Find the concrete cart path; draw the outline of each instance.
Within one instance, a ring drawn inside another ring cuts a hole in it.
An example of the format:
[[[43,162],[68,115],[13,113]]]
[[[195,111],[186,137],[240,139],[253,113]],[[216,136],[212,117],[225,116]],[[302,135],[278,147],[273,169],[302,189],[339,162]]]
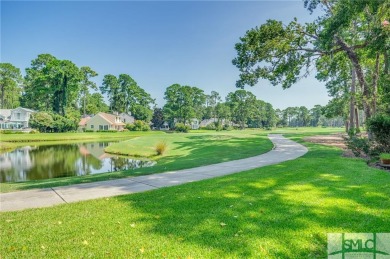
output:
[[[47,207],[59,204],[74,202],[112,196],[135,193],[154,189],[182,184],[231,174],[295,159],[303,155],[308,151],[306,147],[293,141],[289,140],[278,134],[271,134],[268,136],[274,145],[274,149],[264,154],[249,158],[189,169],[142,176],[82,184],[78,184],[60,187],[30,190],[0,194],[0,211],[12,211],[32,208]]]

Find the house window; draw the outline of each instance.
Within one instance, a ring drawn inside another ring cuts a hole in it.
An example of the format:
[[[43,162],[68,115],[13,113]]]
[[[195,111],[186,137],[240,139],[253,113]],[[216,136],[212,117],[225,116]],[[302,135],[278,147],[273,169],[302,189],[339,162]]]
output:
[[[20,113],[16,113],[16,119],[20,120],[21,116],[21,114]]]
[[[104,130],[108,130],[108,125],[104,125]]]
[[[99,125],[99,130],[103,130],[103,125]]]
[[[94,125],[90,125],[90,128],[93,129],[94,129]]]

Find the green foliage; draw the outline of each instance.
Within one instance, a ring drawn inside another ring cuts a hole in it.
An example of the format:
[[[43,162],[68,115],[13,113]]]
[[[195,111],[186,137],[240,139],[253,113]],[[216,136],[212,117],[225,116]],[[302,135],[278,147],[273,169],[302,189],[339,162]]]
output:
[[[19,68],[14,67],[11,63],[0,63],[0,109],[11,109],[15,108],[19,106],[19,101],[21,94],[22,90],[21,86],[22,80],[22,76]]]
[[[382,152],[390,152],[390,115],[380,114],[378,115],[373,117],[367,121],[367,127],[372,134],[373,134],[374,140],[377,144],[378,149]]]
[[[175,84],[168,87],[165,92],[164,97],[166,103],[163,108],[163,113],[165,118],[167,118],[172,125],[175,120],[179,122],[185,123],[189,122],[193,118],[201,118],[203,111],[203,106],[206,100],[206,96],[202,90],[196,87],[186,86],[182,86],[178,84]]]
[[[232,119],[235,122],[239,124],[241,129],[245,129],[247,121],[256,113],[256,97],[251,92],[243,90],[237,90],[237,91],[229,93],[226,98],[226,104],[230,107]]]
[[[161,141],[157,143],[155,148],[157,155],[163,155],[165,152],[167,148],[167,142],[165,141]]]
[[[96,114],[100,112],[107,112],[109,111],[109,107],[108,106],[104,101],[104,97],[99,93],[94,93],[91,95],[87,94],[86,99],[86,103],[85,114]]]
[[[35,129],[37,129],[41,132],[67,132],[76,130],[78,125],[78,121],[77,117],[65,117],[58,114],[45,112],[38,112],[31,115],[30,121],[30,126]]]
[[[137,120],[132,124],[127,124],[126,127],[129,131],[148,131],[150,130],[150,126],[148,122],[143,121],[139,120]]]
[[[154,104],[154,99],[151,98],[150,94],[140,87],[133,78],[126,74],[121,74],[117,77],[113,75],[109,74],[104,76],[103,83],[100,89],[103,94],[107,94],[109,99],[111,111],[121,112],[131,112],[136,120],[140,120],[149,121],[152,117],[153,112],[150,106]]]
[[[386,159],[386,160],[390,159],[390,153],[381,153],[380,155],[380,159]]]
[[[92,108],[92,106],[88,101],[90,94],[90,90],[97,90],[97,88],[96,83],[90,80],[90,78],[98,76],[98,74],[89,67],[81,67],[80,69],[82,76],[79,102],[80,102],[82,108],[82,112],[84,115],[89,114],[95,114],[93,113],[87,113],[87,104],[91,106],[88,108]]]
[[[158,129],[162,127],[164,123],[164,119],[163,110],[160,108],[155,108],[153,112],[153,116],[151,121],[153,124],[153,128],[154,126],[157,130]]]
[[[191,126],[186,125],[183,123],[176,123],[175,127],[175,131],[178,132],[188,133],[191,128],[189,127]]]
[[[345,142],[347,146],[353,153],[356,157],[359,157],[369,159],[372,157],[370,156],[375,156],[375,150],[373,147],[373,143],[365,137],[363,137],[356,135],[352,135],[347,138],[345,138]]]
[[[23,106],[40,111],[53,112],[65,116],[68,108],[76,107],[79,96],[80,86],[83,77],[81,71],[75,64],[68,60],[60,60],[49,54],[40,54],[36,59],[31,62],[31,67],[26,69],[26,76],[25,78],[26,84],[24,88],[24,93],[22,97]]]
[[[300,24],[296,19],[285,25],[280,21],[269,20],[265,23],[246,32],[245,36],[240,38],[240,42],[235,45],[237,56],[232,62],[239,69],[240,73],[236,86],[243,89],[245,85],[255,86],[262,79],[266,79],[274,85],[281,85],[284,89],[290,87],[303,77],[308,76],[315,65],[318,79],[326,82],[330,95],[342,99],[340,93],[345,94],[351,78],[351,68],[354,67],[361,90],[360,94],[355,96],[359,104],[363,106],[366,118],[370,118],[378,108],[384,108],[377,105],[379,101],[390,101],[385,90],[389,82],[389,64],[390,30],[388,25],[384,25],[383,21],[389,18],[389,2],[384,0],[372,1],[368,0],[356,1],[331,1],[305,0],[305,7],[311,12],[319,6],[323,11],[320,16],[313,23]]]

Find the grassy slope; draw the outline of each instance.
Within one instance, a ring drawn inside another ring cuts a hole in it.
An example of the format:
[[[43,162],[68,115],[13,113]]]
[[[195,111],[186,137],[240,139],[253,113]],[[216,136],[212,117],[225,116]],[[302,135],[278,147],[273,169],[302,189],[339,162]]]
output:
[[[166,140],[168,144],[168,150],[162,157],[158,157],[158,162],[156,166],[148,168],[144,168],[131,171],[122,171],[110,173],[76,177],[58,178],[20,183],[0,183],[0,192],[6,192],[34,188],[41,188],[105,180],[145,174],[161,173],[165,171],[176,170],[195,167],[254,156],[267,152],[272,148],[272,144],[268,139],[265,131],[249,131],[227,132],[220,133],[211,131],[205,133],[187,134],[166,134],[158,132],[138,137],[134,140],[127,141],[116,144],[116,148],[125,150],[128,148],[143,150],[150,146],[152,151],[155,141]],[[135,147],[131,147],[133,142],[137,144]]]
[[[318,145],[308,144],[310,152],[303,157],[296,160],[224,177],[136,194],[65,205],[50,208],[0,214],[0,255],[5,258],[12,257],[39,258],[44,257],[95,257],[196,258],[248,257],[257,258],[326,258],[326,233],[349,232],[390,232],[390,173],[367,167],[363,161],[341,157],[341,152],[337,149]]]

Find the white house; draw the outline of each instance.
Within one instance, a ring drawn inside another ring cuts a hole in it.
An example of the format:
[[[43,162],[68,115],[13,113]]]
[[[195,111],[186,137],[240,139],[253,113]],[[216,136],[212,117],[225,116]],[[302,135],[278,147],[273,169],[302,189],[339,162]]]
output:
[[[0,109],[0,129],[15,129],[28,128],[29,126],[29,121],[31,114],[35,112],[35,111],[26,108],[18,107],[19,108],[11,109]]]

